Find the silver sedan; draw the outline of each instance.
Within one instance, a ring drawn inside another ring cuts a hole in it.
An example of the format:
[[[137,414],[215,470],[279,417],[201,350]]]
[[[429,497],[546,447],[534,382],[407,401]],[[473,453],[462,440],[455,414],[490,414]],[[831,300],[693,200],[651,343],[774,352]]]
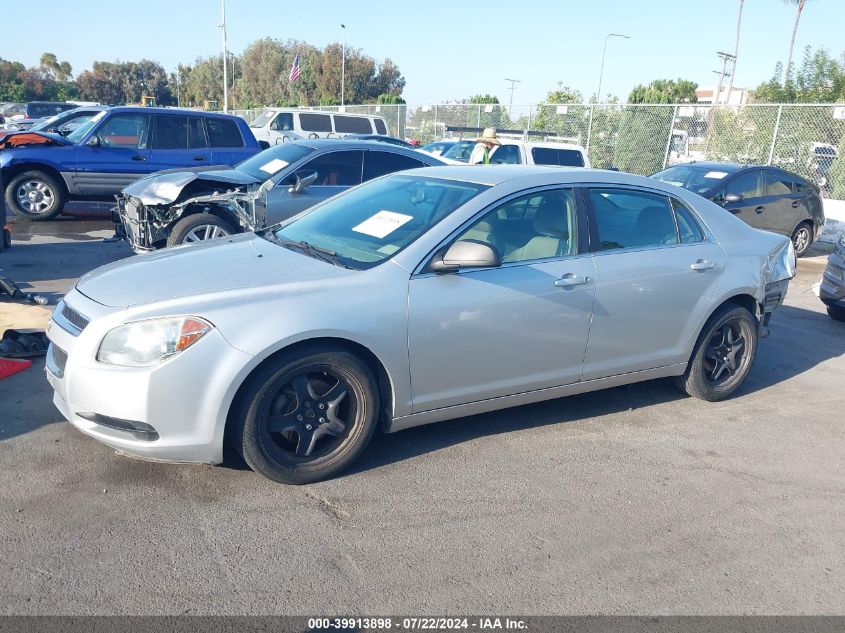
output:
[[[278,482],[302,484],[330,477],[359,457],[378,427],[390,433],[413,426],[670,375],[685,392],[712,402],[732,395],[746,379],[773,312],[782,302],[796,262],[789,238],[753,229],[714,204],[690,192],[649,178],[596,170],[492,166],[487,167],[435,167],[386,176],[350,190],[272,228],[217,241],[175,248],[103,267],[84,276],[56,308],[49,332],[48,374],[57,408],[79,430],[121,451],[156,460],[220,463],[225,440],[232,443],[252,468]]]

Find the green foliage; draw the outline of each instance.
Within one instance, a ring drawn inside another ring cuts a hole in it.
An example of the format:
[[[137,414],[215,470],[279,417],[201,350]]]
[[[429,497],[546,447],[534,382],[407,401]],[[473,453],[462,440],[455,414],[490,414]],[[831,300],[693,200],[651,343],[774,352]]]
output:
[[[832,162],[829,174],[829,179],[831,183],[832,191],[832,198],[840,200],[845,200],[845,158],[840,157]]]
[[[619,125],[618,140],[616,147],[616,167],[623,171],[642,174],[650,174],[660,170],[663,166],[666,144],[662,139],[667,138],[672,124],[673,108],[666,108],[629,106],[623,111]]]
[[[492,95],[486,94],[482,95],[478,94],[471,97],[468,101],[471,104],[498,104],[500,103],[497,97]]]
[[[679,78],[675,80],[654,80],[648,86],[638,85],[631,92],[628,99],[628,103],[646,103],[671,104],[697,101],[696,92],[698,84],[692,81]]]
[[[397,95],[385,93],[378,95],[376,102],[380,104],[396,105],[401,104],[405,104],[406,102],[403,98]]]
[[[803,60],[794,79],[791,73],[785,84],[780,83],[784,68],[780,62],[776,65],[774,76],[770,80],[759,85],[753,92],[753,101],[760,103],[831,103],[845,101],[845,54],[836,59],[825,49],[814,50],[808,45],[804,52]]]

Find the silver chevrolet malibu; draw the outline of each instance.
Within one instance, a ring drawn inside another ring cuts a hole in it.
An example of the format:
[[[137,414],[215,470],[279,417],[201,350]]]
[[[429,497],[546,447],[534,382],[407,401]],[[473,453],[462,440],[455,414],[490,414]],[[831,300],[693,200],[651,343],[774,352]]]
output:
[[[746,379],[773,312],[782,302],[796,265],[790,239],[753,229],[714,204],[686,190],[643,177],[597,170],[508,166],[426,168],[398,173],[363,184],[269,229],[145,255],[106,266],[85,275],[55,309],[49,332],[48,374],[57,408],[79,430],[121,451],[154,460],[219,463],[227,440],[254,470],[278,482],[300,484],[325,479],[348,466],[363,452],[378,426],[389,433],[413,426],[670,375],[685,392],[712,402],[732,395]]]

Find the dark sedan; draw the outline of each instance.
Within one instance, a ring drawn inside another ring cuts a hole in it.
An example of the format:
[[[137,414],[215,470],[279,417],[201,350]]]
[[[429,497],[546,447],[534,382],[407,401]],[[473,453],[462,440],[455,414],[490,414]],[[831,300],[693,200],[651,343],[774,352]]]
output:
[[[797,257],[804,255],[819,233],[824,221],[822,202],[818,188],[802,177],[775,167],[745,165],[711,162],[701,162],[673,166],[651,175],[656,179],[686,188],[720,205],[753,227],[775,232],[791,237]]]

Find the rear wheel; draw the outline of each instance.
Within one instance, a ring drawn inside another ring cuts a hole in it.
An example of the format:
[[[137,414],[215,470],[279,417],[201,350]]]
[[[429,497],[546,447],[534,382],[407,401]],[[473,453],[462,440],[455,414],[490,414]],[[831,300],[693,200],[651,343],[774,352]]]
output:
[[[791,237],[795,251],[796,257],[800,257],[804,255],[812,244],[813,238],[813,230],[811,226],[808,222],[803,222],[796,228]]]
[[[200,213],[184,217],[175,223],[167,240],[167,247],[204,241],[230,236],[236,232],[234,226],[229,222],[218,216],[207,213]]]
[[[322,480],[334,475],[352,464],[366,447],[376,429],[379,409],[379,395],[376,380],[366,364],[349,352],[321,347],[315,347],[279,357],[262,367],[249,381],[239,399],[239,404],[234,411],[232,443],[253,470],[277,482],[289,484],[304,484]]]
[[[845,307],[831,305],[827,307],[827,312],[830,317],[835,320],[845,322]]]
[[[683,375],[676,378],[676,384],[690,395],[708,401],[720,401],[732,395],[743,383],[751,369],[757,351],[757,324],[755,318],[745,308],[730,304],[726,304],[718,309],[707,322],[697,343],[687,369]]]
[[[52,176],[40,171],[26,171],[12,178],[6,189],[6,203],[20,217],[35,221],[42,221],[54,218],[62,211],[66,198],[64,187]]]

